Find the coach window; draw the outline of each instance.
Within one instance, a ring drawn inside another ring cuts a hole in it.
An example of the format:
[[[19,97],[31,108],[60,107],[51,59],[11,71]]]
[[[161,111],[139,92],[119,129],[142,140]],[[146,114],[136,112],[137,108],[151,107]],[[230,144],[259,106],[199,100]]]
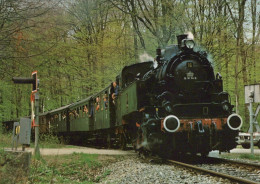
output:
[[[106,110],[108,107],[108,93],[106,90],[105,93],[103,97],[103,108]]]
[[[75,120],[77,116],[77,110],[75,108],[73,111],[73,116]]]
[[[54,117],[55,121],[57,121],[58,117],[58,115],[56,113]]]
[[[84,117],[84,111],[83,113],[84,108],[82,106],[78,107],[81,109],[79,109],[80,115],[80,117]]]
[[[71,114],[73,119],[76,119],[76,109],[72,110],[72,113]]]
[[[77,118],[80,117],[80,112],[78,111],[80,111],[78,106],[77,111]]]
[[[103,98],[102,94],[100,94],[99,103],[101,112],[102,110],[103,112],[104,107],[103,109]]]
[[[85,115],[86,116],[88,114],[89,110],[88,109],[88,105],[87,104],[83,106],[83,112]]]
[[[81,106],[81,109],[82,117],[85,117],[84,106]]]
[[[96,98],[95,108],[96,106],[96,112],[100,110],[100,97],[98,95]]]
[[[70,117],[73,118],[74,117],[74,113],[72,109],[71,109],[70,113]]]
[[[80,106],[80,111],[81,117],[84,117],[84,113],[85,115],[84,111],[84,107],[82,106]]]
[[[92,97],[89,102],[90,104],[90,109],[89,116],[90,118],[93,117],[94,113],[94,100]]]
[[[74,114],[73,110],[71,110],[70,115],[71,120],[73,120],[74,116]]]
[[[62,115],[62,120],[65,120],[66,118],[66,112],[63,112]]]
[[[55,124],[55,115],[53,115],[52,118],[52,123]]]

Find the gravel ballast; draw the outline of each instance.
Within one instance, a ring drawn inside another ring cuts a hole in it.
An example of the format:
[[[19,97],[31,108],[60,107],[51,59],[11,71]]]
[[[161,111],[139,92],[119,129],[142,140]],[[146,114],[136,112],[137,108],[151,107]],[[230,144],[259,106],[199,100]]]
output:
[[[124,184],[131,184],[135,183],[148,184],[159,184],[166,183],[164,184],[175,183],[188,183],[186,184],[193,183],[207,184],[210,183],[232,183],[228,180],[224,179],[202,174],[180,167],[172,165],[162,164],[148,163],[144,162],[136,156],[130,156],[122,161],[117,162],[110,165],[102,169],[105,170],[109,170],[110,174],[106,177],[101,180],[100,183],[111,184],[109,183]]]

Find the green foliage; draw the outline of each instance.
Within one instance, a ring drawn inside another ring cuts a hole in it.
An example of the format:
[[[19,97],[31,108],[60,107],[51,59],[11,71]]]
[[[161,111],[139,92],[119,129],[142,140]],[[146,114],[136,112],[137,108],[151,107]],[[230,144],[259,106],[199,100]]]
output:
[[[40,148],[59,148],[64,147],[64,144],[60,142],[59,138],[57,136],[49,134],[44,134],[40,135],[40,143],[39,141]]]
[[[111,172],[111,171],[103,168],[108,166],[107,165],[125,158],[122,156],[109,156],[92,154],[74,153],[70,155],[43,156],[39,158],[33,157],[30,163],[30,168],[23,171],[18,169],[23,169],[19,167],[20,163],[19,156],[5,152],[4,150],[0,149],[0,183],[38,183],[67,183],[84,184],[95,183],[100,182],[100,180],[108,176]],[[17,164],[17,169],[15,169],[12,164]],[[11,161],[13,163],[10,165]],[[11,172],[10,169],[13,169]]]
[[[245,154],[241,154],[240,157],[241,159],[245,159],[254,160],[260,161],[260,156],[258,155]]]
[[[33,183],[37,182],[44,183],[49,183],[50,181],[54,183],[92,183],[96,181],[96,179],[91,172],[93,169],[93,173],[94,171],[102,166],[98,160],[98,155],[94,155],[82,154],[75,153],[71,155],[53,156],[47,157],[43,159],[39,160],[33,160],[31,168],[30,173],[29,181]],[[108,175],[106,173],[104,176]]]
[[[106,176],[110,175],[111,171],[109,170],[105,170],[103,174],[102,175],[97,177],[95,181],[95,182],[99,182],[101,179],[106,178]]]
[[[28,153],[16,152],[6,151],[2,149],[0,149],[0,183],[25,183],[27,180],[28,172],[27,172],[29,169],[29,164],[30,154]]]
[[[233,153],[235,154],[231,153],[233,154],[229,153],[231,154],[222,154],[221,157],[231,159],[238,159],[236,158],[244,159],[253,160],[260,161],[260,155],[254,154],[256,155],[248,154],[243,154]],[[256,147],[255,149],[257,149]]]
[[[4,166],[6,162],[15,158],[16,157],[12,154],[8,154],[8,152],[5,152],[3,148],[0,148],[0,166]],[[1,169],[3,169],[2,167]]]
[[[58,148],[67,147],[75,148],[75,146],[67,146],[62,143],[61,142],[57,136],[48,134],[42,134],[44,135],[40,135],[39,144],[40,148]],[[12,133],[4,133],[6,134],[1,133],[1,129],[0,131],[0,149],[3,148],[11,148],[12,146]],[[34,140],[31,140],[30,148],[34,148]],[[21,149],[20,147],[18,148]],[[22,145],[18,145],[20,146]]]
[[[14,117],[18,117],[23,114],[23,115],[27,115],[29,113],[29,109],[28,106],[24,106],[24,108],[18,110],[18,106],[22,106],[22,104],[28,104],[28,99],[26,99],[26,95],[28,98],[29,93],[28,92],[28,88],[25,86],[22,87],[24,88],[18,88],[12,84],[11,83],[10,81],[0,81],[0,87],[1,85],[0,92],[1,93],[0,100],[0,121],[14,119]]]
[[[2,134],[0,131],[0,149],[5,148],[10,148],[12,145],[12,134],[11,133],[7,134]]]

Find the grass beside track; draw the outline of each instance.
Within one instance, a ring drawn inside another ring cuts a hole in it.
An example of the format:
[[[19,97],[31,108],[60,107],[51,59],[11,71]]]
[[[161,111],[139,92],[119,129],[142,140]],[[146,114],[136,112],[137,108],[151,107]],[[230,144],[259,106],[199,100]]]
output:
[[[48,156],[43,156],[39,159],[32,157],[28,177],[24,178],[20,178],[13,175],[15,174],[6,172],[5,167],[0,165],[0,176],[2,176],[0,179],[0,184],[7,181],[14,181],[11,183],[59,183],[82,184],[86,184],[99,182],[102,178],[103,179],[112,172],[108,169],[104,169],[105,166],[114,162],[124,159],[124,156],[112,156],[92,154],[74,153],[70,155]],[[3,161],[0,160],[3,164]]]
[[[44,134],[46,135],[41,135],[39,140],[39,144],[40,148],[75,148],[79,146],[67,145],[66,145],[57,138],[59,137],[49,134]],[[0,129],[0,149],[3,148],[11,148],[12,146],[12,133],[7,133],[3,134]],[[34,140],[31,140],[30,148],[34,148]],[[21,149],[21,145],[17,145],[19,146],[17,147]]]
[[[221,155],[220,154],[221,158],[232,159],[240,159],[251,160],[260,162],[260,155],[243,154],[236,153],[231,153],[227,154],[222,154]]]
[[[75,154],[70,155],[58,156],[53,156],[43,157],[41,160],[33,159],[31,166],[29,181],[31,183],[86,183],[90,183],[95,182],[99,180],[99,178],[95,177],[95,172],[97,172],[102,166],[98,159],[98,155],[79,154]],[[104,172],[108,173],[109,171]],[[101,175],[100,179],[103,176]]]
[[[3,134],[0,130],[0,184],[13,183],[75,183],[79,183],[83,184],[96,182],[108,175],[111,172],[108,170],[103,171],[101,170],[106,161],[103,160],[116,160],[121,157],[117,157],[109,156],[112,158],[105,159],[101,159],[107,156],[92,155],[90,154],[77,154],[53,156],[43,156],[39,158],[32,157],[29,171],[28,172],[28,176],[20,177],[14,173],[19,173],[24,168],[20,167],[21,168],[11,167],[11,173],[10,170],[10,163],[13,159],[16,164],[21,165],[19,160],[15,156],[11,155],[4,151],[4,148],[8,148],[12,147],[12,134]],[[49,135],[45,135],[39,138],[40,148],[74,148],[78,146],[66,145],[60,142],[56,136]],[[34,142],[29,146],[34,148]],[[21,150],[21,146],[19,146],[18,150]]]

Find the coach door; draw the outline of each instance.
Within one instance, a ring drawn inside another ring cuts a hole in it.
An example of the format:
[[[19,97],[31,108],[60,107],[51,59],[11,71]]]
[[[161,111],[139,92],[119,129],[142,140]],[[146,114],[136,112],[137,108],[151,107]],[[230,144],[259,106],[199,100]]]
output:
[[[67,132],[70,132],[70,123],[69,110],[67,110],[65,111],[66,119],[65,117],[66,122],[66,126]]]
[[[109,107],[108,92],[108,88],[107,90],[103,92],[103,96],[101,102],[102,100],[102,107],[103,119],[102,128],[107,129],[105,128],[110,128],[110,114]]]
[[[88,104],[89,104],[89,130],[91,131],[95,130],[94,124],[95,120],[95,110],[94,99],[91,97]]]

